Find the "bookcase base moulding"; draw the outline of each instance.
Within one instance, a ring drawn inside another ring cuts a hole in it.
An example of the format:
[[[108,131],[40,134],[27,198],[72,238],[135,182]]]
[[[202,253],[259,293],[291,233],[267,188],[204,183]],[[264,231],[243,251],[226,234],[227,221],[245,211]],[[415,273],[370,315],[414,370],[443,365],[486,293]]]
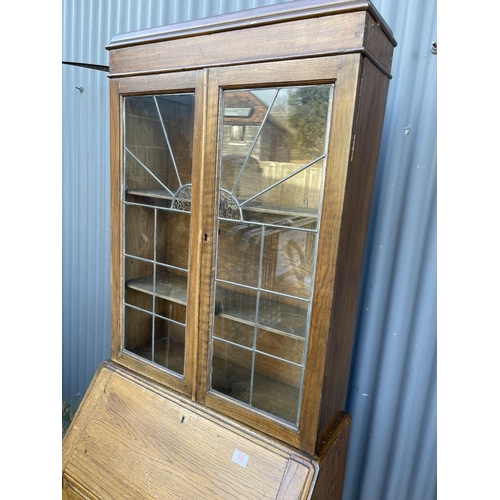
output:
[[[112,304],[112,357],[97,372],[63,442],[63,497],[70,499],[168,498],[173,499],[341,499],[350,424],[345,406],[366,239],[395,40],[381,16],[369,1],[295,0],[290,2],[115,36],[107,47],[110,52]]]

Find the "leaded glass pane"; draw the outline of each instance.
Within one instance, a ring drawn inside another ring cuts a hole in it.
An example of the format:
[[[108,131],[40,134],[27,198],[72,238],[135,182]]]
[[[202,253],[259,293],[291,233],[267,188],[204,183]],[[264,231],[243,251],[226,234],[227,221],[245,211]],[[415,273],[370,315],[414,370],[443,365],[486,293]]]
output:
[[[220,173],[215,292],[211,389],[298,426],[299,412],[308,338],[323,184],[330,124],[329,119],[333,96],[333,84],[258,89],[252,88],[223,91],[223,120],[221,133],[219,167]]]
[[[187,314],[187,295],[191,198],[191,182],[194,118],[194,93],[133,96],[124,98],[124,149],[123,153],[125,183],[124,218],[125,280],[124,309],[125,317],[124,346],[126,350],[181,377],[184,373],[185,345],[185,329]]]

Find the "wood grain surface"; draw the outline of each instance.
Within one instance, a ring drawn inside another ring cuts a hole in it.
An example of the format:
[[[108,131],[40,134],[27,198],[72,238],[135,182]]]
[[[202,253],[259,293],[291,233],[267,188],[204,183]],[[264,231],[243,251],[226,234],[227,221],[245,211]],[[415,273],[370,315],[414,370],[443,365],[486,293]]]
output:
[[[64,473],[66,479],[90,494],[92,498],[115,499],[223,499],[259,500],[276,498],[282,489],[283,479],[286,475],[285,485],[290,494],[287,498],[306,498],[305,491],[315,475],[315,468],[307,457],[303,457],[289,465],[294,452],[207,413],[192,403],[169,394],[143,379],[130,375],[113,365],[105,364],[96,376],[94,389],[82,403],[76,424],[70,427],[64,443],[65,450]],[[67,499],[80,498],[72,487],[67,487]],[[238,462],[238,453],[244,460]]]

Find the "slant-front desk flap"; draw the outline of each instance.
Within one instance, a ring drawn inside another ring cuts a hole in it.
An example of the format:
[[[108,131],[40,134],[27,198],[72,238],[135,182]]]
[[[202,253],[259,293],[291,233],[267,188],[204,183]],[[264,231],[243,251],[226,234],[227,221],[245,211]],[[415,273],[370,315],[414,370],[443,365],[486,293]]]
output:
[[[64,498],[117,499],[229,499],[233,500],[296,499],[308,498],[308,492],[318,472],[314,462],[286,447],[207,412],[194,404],[120,368],[112,363],[103,363],[97,373],[72,425],[65,439],[63,448]]]

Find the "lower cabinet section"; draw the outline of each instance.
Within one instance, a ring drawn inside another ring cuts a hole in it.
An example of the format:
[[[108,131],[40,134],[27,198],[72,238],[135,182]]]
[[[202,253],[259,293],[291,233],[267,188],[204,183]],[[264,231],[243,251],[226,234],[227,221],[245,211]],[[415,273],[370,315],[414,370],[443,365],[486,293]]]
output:
[[[279,500],[308,499],[314,500],[341,499],[347,452],[350,424],[350,417],[346,414],[341,418],[317,457],[312,457],[206,409],[111,362],[101,364],[63,442],[63,500],[134,499],[180,499],[255,500],[274,499]]]

